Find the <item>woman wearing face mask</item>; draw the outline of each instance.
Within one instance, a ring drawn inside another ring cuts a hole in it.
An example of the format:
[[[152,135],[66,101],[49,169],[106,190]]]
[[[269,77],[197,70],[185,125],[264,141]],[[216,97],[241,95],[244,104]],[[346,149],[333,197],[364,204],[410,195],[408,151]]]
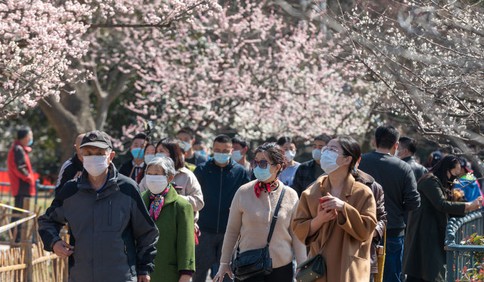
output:
[[[420,194],[421,200],[421,204],[418,209],[410,213],[408,220],[404,250],[403,271],[407,276],[407,281],[445,281],[445,272],[446,254],[444,248],[444,241],[447,222],[449,215],[454,215],[463,216],[467,212],[478,210],[481,206],[481,196],[471,202],[451,202],[451,189],[454,181],[459,175],[461,168],[459,159],[453,155],[448,155],[435,165],[428,174],[424,175],[420,180],[417,188]]]
[[[285,185],[292,187],[295,175],[300,163],[293,160],[296,154],[296,147],[291,137],[285,136],[278,139],[277,144],[281,149],[284,153],[286,161],[286,168],[280,173],[279,178]]]
[[[224,238],[219,270],[213,281],[222,281],[225,275],[233,276],[229,265],[234,247],[238,247],[240,253],[249,250],[263,248],[267,243],[267,238],[273,214],[281,192],[285,187],[285,193],[278,213],[278,217],[269,246],[269,251],[272,262],[273,271],[270,275],[255,277],[245,281],[292,282],[293,275],[292,261],[294,257],[299,264],[306,259],[306,251],[304,246],[293,234],[290,228],[290,222],[298,200],[297,194],[293,189],[286,187],[278,178],[279,173],[283,170],[285,162],[284,156],[275,143],[267,143],[257,148],[255,158],[253,162],[253,171],[257,179],[242,186],[238,189],[232,201],[228,223]]]
[[[167,157],[172,159],[176,171],[174,179],[175,190],[190,203],[194,211],[197,212],[202,209],[204,205],[203,196],[199,182],[193,172],[188,169],[184,166],[183,153],[177,140],[170,138],[165,138],[157,143],[155,149],[156,152],[155,157]],[[146,180],[142,180],[140,183],[140,190],[143,191],[147,190]]]
[[[156,247],[159,255],[155,259],[155,268],[151,276],[152,281],[183,282],[189,282],[195,270],[195,247],[193,217],[193,211],[192,207],[188,201],[177,193],[172,182],[174,179],[176,171],[172,159],[165,157],[157,157],[147,164],[146,175],[146,183],[148,190],[143,193],[142,197],[151,217],[160,231],[159,238]]]
[[[370,281],[370,248],[374,230],[377,222],[376,217],[376,204],[371,190],[365,185],[355,180],[353,173],[356,173],[355,165],[361,154],[359,143],[349,136],[341,136],[328,142],[327,146],[323,148],[320,161],[322,169],[328,174],[318,178],[315,183],[302,193],[292,225],[293,230],[297,237],[310,248],[309,258],[321,253],[326,262],[326,274],[316,281]]]

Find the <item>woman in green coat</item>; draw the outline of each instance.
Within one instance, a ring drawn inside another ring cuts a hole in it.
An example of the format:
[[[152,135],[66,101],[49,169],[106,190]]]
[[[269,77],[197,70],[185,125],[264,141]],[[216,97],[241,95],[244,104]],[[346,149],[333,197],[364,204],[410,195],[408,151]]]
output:
[[[157,243],[157,255],[155,259],[155,267],[154,271],[151,275],[151,281],[162,282],[189,282],[195,270],[195,251],[193,210],[191,204],[186,200],[178,195],[171,183],[176,173],[172,159],[165,157],[157,157],[147,164],[146,173],[146,182],[148,190],[142,194],[143,200],[149,211],[150,215],[154,221],[160,232],[159,239]]]
[[[471,202],[452,202],[450,198],[450,192],[454,181],[459,175],[461,169],[459,161],[454,155],[448,155],[433,167],[430,172],[422,177],[418,184],[418,188],[421,198],[421,205],[417,210],[413,211],[409,214],[404,250],[403,270],[407,277],[407,282],[424,281],[445,281],[445,271],[444,267],[446,259],[446,255],[444,249],[444,242],[447,223],[449,215],[462,216],[467,212],[479,209],[481,206],[479,198]]]

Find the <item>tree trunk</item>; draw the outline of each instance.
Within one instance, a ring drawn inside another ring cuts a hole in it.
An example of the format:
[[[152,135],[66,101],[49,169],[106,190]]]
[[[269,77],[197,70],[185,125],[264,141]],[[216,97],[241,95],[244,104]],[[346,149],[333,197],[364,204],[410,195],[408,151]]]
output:
[[[76,94],[61,95],[61,100],[58,102],[51,98],[47,98],[39,104],[42,111],[43,111],[50,123],[54,128],[58,136],[61,140],[61,147],[62,151],[61,162],[65,161],[73,154],[74,150],[73,146],[75,142],[76,137],[81,133],[96,129],[93,114],[90,105],[90,98],[91,90],[87,83],[75,85]]]

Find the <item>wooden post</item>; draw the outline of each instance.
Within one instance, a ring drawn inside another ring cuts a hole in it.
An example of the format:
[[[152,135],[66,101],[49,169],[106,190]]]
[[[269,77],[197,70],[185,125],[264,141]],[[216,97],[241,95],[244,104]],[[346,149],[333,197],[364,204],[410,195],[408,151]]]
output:
[[[32,282],[33,280],[33,267],[32,263],[33,259],[32,250],[32,239],[31,232],[29,232],[29,226],[31,225],[31,221],[28,221],[22,224],[24,225],[21,229],[22,233],[21,234],[22,249],[23,247],[25,251],[25,261],[24,263],[26,264],[25,279],[26,282]],[[30,210],[30,198],[24,198],[23,205],[23,209],[28,210]]]

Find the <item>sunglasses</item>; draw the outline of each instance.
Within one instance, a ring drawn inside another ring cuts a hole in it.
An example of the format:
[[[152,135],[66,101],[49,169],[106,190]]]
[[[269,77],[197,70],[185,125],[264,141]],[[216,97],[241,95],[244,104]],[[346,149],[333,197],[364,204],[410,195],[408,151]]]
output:
[[[257,166],[261,168],[262,169],[268,168],[266,167],[269,165],[273,165],[268,162],[269,161],[263,160],[259,161],[253,160],[252,163],[252,167],[255,168]]]

